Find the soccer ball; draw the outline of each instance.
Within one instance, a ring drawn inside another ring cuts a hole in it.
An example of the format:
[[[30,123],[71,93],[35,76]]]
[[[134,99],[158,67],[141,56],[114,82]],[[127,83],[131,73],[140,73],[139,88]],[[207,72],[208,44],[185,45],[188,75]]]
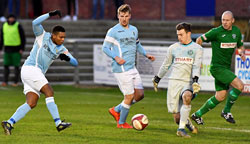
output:
[[[134,129],[138,130],[142,130],[147,127],[148,123],[148,119],[146,115],[142,114],[137,114],[133,116],[131,120],[132,125]]]

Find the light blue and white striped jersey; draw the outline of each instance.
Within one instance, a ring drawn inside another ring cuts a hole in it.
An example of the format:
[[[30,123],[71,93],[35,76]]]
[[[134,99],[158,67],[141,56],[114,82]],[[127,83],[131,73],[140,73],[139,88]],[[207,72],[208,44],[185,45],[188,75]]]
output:
[[[49,14],[45,14],[32,21],[33,31],[36,37],[34,44],[29,56],[28,57],[25,61],[23,65],[28,66],[34,66],[40,68],[44,74],[45,74],[49,67],[58,56],[63,53],[70,57],[70,64],[74,66],[77,66],[78,64],[77,60],[73,57],[63,45],[58,45],[54,44],[51,38],[51,34],[47,32],[45,32],[41,24],[44,21],[49,18]]]
[[[170,67],[171,65],[171,72],[169,75],[169,79],[176,80],[180,80],[188,82],[195,76],[200,76],[200,69],[202,61],[203,52],[203,48],[201,46],[194,42],[192,42],[186,45],[182,44],[179,42],[173,44],[168,48],[166,57],[158,73],[158,77],[163,78],[166,73]]]
[[[112,71],[116,73],[124,72],[129,70],[135,67],[136,54],[137,50],[140,54],[146,56],[146,52],[140,43],[138,37],[138,32],[137,28],[131,25],[128,26],[128,29],[125,28],[118,23],[115,26],[108,30],[102,48],[105,54],[106,54],[113,59],[112,61]],[[124,59],[125,61],[124,65],[119,65],[114,58],[117,56]]]

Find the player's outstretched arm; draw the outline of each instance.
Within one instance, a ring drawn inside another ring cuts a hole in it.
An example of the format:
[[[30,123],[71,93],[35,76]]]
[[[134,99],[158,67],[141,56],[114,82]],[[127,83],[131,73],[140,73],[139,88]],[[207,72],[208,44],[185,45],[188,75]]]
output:
[[[46,20],[50,17],[52,16],[59,15],[61,18],[61,12],[58,10],[54,10],[56,11],[52,11],[46,14],[44,14],[40,16],[34,20],[32,22],[33,31],[36,37],[37,36],[38,36],[42,34],[44,30],[41,24],[42,22]]]
[[[60,60],[63,60],[69,62],[71,65],[76,67],[77,65],[78,67],[78,63],[76,59],[69,53],[65,54],[63,53],[59,55]]]
[[[146,51],[145,50],[139,41],[139,38],[136,43],[136,47],[139,53],[143,55],[148,58],[147,55]]]
[[[49,14],[48,13],[43,15],[42,15],[37,18],[34,20],[32,22],[33,31],[36,37],[42,34],[43,34],[43,32],[44,30],[42,25],[41,24],[42,22],[49,18]]]

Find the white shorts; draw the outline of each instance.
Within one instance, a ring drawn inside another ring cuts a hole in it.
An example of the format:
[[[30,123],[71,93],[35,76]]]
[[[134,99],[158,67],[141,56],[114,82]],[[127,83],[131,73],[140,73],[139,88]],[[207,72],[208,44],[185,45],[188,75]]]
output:
[[[168,112],[172,113],[176,113],[180,112],[180,109],[182,105],[181,95],[182,95],[184,91],[189,90],[193,91],[192,90],[190,83],[191,82],[186,82],[178,80],[169,80],[168,85],[167,98],[167,102]]]
[[[127,95],[134,94],[134,89],[143,89],[143,86],[141,78],[139,74],[139,73],[136,68],[134,68],[130,70],[125,72],[119,73],[114,73],[114,75],[118,83],[118,85],[120,89],[123,94],[123,95]]]
[[[32,66],[23,66],[21,69],[21,79],[24,85],[24,91],[23,91],[25,95],[29,92],[33,92],[37,94],[40,98],[40,89],[45,85],[49,82],[48,81],[40,69],[36,67]]]

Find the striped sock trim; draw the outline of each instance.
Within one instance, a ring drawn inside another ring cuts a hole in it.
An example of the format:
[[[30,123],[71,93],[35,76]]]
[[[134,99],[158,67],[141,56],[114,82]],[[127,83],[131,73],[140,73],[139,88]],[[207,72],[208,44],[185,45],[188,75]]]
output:
[[[10,120],[14,125],[16,122],[12,117]]]
[[[47,104],[53,102],[54,102],[54,97],[49,97],[45,99],[46,103]]]
[[[54,122],[58,122],[56,121],[60,120],[60,118],[56,118],[55,120],[54,118]]]
[[[124,100],[121,105],[126,108],[129,109],[130,109],[131,105],[128,105],[124,103]]]

